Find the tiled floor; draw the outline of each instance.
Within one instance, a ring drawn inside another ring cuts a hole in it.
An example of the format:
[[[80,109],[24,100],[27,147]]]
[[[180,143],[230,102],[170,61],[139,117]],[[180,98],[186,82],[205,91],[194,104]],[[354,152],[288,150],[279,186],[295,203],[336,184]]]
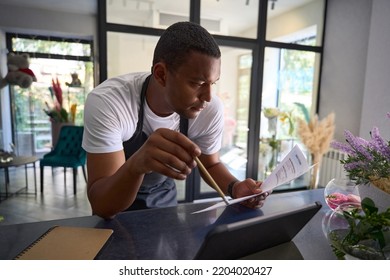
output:
[[[3,221],[0,222],[0,226],[5,225],[30,222],[76,217],[91,215],[92,211],[86,195],[86,184],[80,167],[78,171],[77,190],[76,196],[73,193],[73,174],[71,169],[67,169],[66,175],[66,188],[64,184],[64,168],[55,168],[52,173],[50,166],[45,168],[44,189],[43,193],[40,192],[40,188],[39,167],[36,168],[37,184],[37,194],[29,194],[34,192],[34,174],[32,166],[28,168],[28,194],[22,191],[4,200],[4,195],[0,203],[0,216],[3,216]],[[9,169],[10,177],[10,192],[14,192],[26,185],[25,178],[25,169],[22,167],[14,167]],[[3,195],[5,189],[5,185],[4,170],[0,169],[0,190]]]
[[[0,221],[0,226],[5,225],[32,222],[59,219],[86,216],[91,215],[92,211],[86,193],[86,185],[81,168],[78,169],[77,190],[76,196],[73,193],[73,174],[71,169],[67,169],[66,175],[66,188],[64,182],[64,168],[54,168],[52,174],[50,166],[45,168],[44,191],[41,195],[40,188],[40,177],[39,163],[36,162],[37,194],[34,193],[34,174],[32,166],[28,166],[28,195],[24,190],[4,200],[4,196],[1,197],[0,208],[0,216],[3,216],[3,221]],[[10,192],[13,193],[26,186],[25,177],[25,169],[23,165],[19,167],[13,167],[9,169],[10,177]],[[4,170],[0,168],[0,191],[3,195],[5,191],[5,185]],[[178,197],[184,197],[184,189],[178,189]]]

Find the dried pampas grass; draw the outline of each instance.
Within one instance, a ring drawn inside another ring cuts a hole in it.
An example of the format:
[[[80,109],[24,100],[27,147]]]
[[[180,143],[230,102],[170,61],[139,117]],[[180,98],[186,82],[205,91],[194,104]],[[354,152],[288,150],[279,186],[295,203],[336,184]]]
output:
[[[310,184],[310,188],[317,188],[318,182],[318,176],[319,166],[323,156],[329,149],[332,140],[334,135],[335,125],[334,126],[335,114],[331,113],[326,117],[320,121],[316,114],[308,123],[302,119],[298,119],[297,133],[299,137],[303,144],[304,144],[311,154],[312,160],[312,164],[314,164],[312,176]]]

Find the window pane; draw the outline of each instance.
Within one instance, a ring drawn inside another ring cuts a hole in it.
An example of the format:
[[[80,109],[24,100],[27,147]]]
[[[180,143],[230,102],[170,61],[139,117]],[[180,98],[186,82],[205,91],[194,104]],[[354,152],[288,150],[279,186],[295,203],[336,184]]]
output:
[[[188,0],[175,1],[167,0],[111,0],[107,2],[107,22],[119,24],[159,28],[165,28],[174,23],[180,21],[188,21],[189,19],[190,1]]]
[[[58,79],[62,90],[63,103],[63,107],[69,114],[71,104],[77,104],[76,110],[75,125],[83,125],[83,116],[85,99],[87,94],[93,87],[93,66],[92,62],[88,62],[56,59],[31,58],[30,61],[30,67],[34,73],[37,79],[29,88],[23,89],[17,86],[12,87],[14,115],[14,122],[15,144],[18,153],[24,155],[33,154],[39,156],[51,150],[52,146],[51,125],[49,116],[43,110],[55,108],[55,97],[51,95],[49,88],[52,84],[52,79]],[[71,73],[77,73],[82,84],[81,87],[69,87],[65,84],[71,82]]]
[[[281,0],[275,1],[271,0],[268,5],[266,39],[270,41],[275,41],[289,43],[295,43],[305,45],[318,46],[322,46],[322,36],[324,15],[325,5],[324,0]]]
[[[35,39],[13,38],[12,41],[13,50],[20,52],[42,53],[49,54],[66,55],[81,56],[91,56],[91,45],[89,44],[77,42],[66,42],[45,40]]]
[[[313,52],[271,48],[266,48],[265,57],[262,104],[260,140],[259,171],[259,179],[263,179],[270,173],[277,162],[282,159],[295,144],[300,144],[296,135],[295,118],[304,118],[314,114],[317,100],[317,86],[318,82],[317,78],[319,69],[319,55]],[[302,178],[291,183],[291,187],[307,186],[306,178]],[[304,151],[305,147],[301,146]]]
[[[159,37],[153,36],[129,34],[124,33],[108,32],[107,35],[107,71],[108,77],[112,77],[131,72],[146,71],[150,71],[152,65],[153,53]]]
[[[219,1],[211,0],[201,0],[201,25],[207,29],[210,33],[214,34],[234,36],[238,37],[255,38],[257,37],[257,27],[258,17],[259,1],[254,1],[244,0],[246,1],[228,0]]]
[[[51,150],[52,146],[51,119],[48,114],[53,117],[59,109],[59,105],[56,98],[49,89],[52,85],[52,80],[58,80],[62,90],[62,107],[67,113],[69,121],[73,122],[77,125],[83,125],[83,118],[84,106],[86,95],[94,86],[93,62],[85,62],[77,59],[73,60],[67,59],[57,59],[62,56],[90,57],[92,53],[91,47],[91,43],[77,39],[72,39],[64,38],[23,35],[12,35],[12,50],[14,51],[30,53],[29,67],[33,72],[37,80],[28,89],[23,89],[17,86],[11,86],[12,102],[12,108],[13,136],[18,154],[27,155],[31,154],[40,156]],[[71,114],[71,108],[74,103],[76,107],[75,114]],[[75,77],[75,73],[80,83],[73,83]],[[37,57],[41,56],[49,58],[37,58],[33,55],[40,53]],[[50,55],[59,55],[54,59]]]
[[[225,123],[222,143],[222,147],[220,153],[220,159],[234,176],[241,180],[245,179],[246,173],[247,151],[248,124],[249,112],[250,80],[252,61],[252,54],[251,50],[226,47],[220,47],[222,55],[221,60],[221,77],[217,84],[216,93],[222,101],[224,105],[224,119]],[[202,179],[201,188],[201,193],[214,192]]]

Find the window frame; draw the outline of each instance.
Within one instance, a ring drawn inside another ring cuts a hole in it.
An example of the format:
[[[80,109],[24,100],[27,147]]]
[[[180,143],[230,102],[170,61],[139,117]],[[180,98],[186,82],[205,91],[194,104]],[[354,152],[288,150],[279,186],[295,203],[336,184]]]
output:
[[[244,48],[252,51],[253,59],[251,75],[249,104],[248,132],[246,177],[256,179],[258,178],[259,139],[261,122],[260,119],[264,69],[263,70],[265,48],[270,47],[275,48],[297,50],[302,50],[321,54],[320,59],[320,66],[317,88],[317,100],[315,105],[315,111],[318,112],[320,97],[321,74],[322,68],[323,48],[325,37],[326,13],[328,5],[327,0],[324,0],[324,13],[321,46],[312,46],[289,43],[278,42],[266,40],[268,0],[259,0],[257,35],[255,39],[231,36],[219,35],[212,35],[220,46]],[[100,82],[107,80],[107,32],[118,32],[160,36],[164,30],[154,28],[108,23],[106,19],[107,10],[106,5],[107,0],[98,1],[98,21],[99,47],[100,53],[99,58]],[[216,196],[216,193],[200,193],[200,177],[196,169],[187,179],[186,184],[186,189],[185,202]],[[190,0],[190,21],[200,24],[201,4],[201,0]]]

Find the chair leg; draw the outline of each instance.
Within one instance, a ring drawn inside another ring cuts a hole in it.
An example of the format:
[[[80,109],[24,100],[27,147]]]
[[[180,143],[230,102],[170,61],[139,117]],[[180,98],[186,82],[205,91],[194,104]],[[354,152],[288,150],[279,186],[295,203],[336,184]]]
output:
[[[43,193],[44,176],[44,166],[40,166],[40,183],[41,193]]]
[[[85,167],[86,166],[82,165],[82,169],[85,180],[86,183],[87,181],[86,172]]]
[[[73,168],[73,178],[74,192],[74,196],[76,193],[76,189],[77,189],[76,185],[77,179],[77,168]]]
[[[64,187],[66,187],[66,167],[64,167]]]

